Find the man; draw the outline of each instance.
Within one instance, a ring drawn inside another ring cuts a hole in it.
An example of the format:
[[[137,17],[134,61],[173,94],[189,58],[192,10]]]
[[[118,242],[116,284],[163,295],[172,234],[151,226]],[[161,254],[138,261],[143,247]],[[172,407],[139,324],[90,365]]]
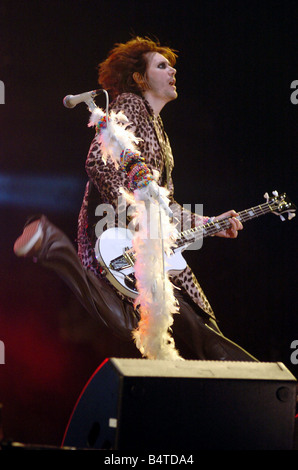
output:
[[[131,299],[114,288],[103,274],[95,254],[96,229],[99,219],[96,215],[96,207],[106,204],[114,208],[116,214],[120,214],[119,199],[121,188],[132,188],[141,182],[141,175],[136,183],[136,174],[131,171],[134,153],[126,167],[130,171],[120,171],[112,160],[103,161],[102,150],[98,136],[95,136],[90,148],[86,163],[86,170],[89,178],[79,218],[78,229],[78,258],[73,246],[67,238],[43,216],[27,223],[22,236],[15,243],[14,250],[17,256],[33,256],[44,266],[53,269],[65,280],[87,310],[110,327],[114,333],[124,339],[131,339],[133,330],[137,327],[140,316]],[[128,120],[130,129],[139,141],[138,150],[146,174],[158,174],[157,183],[160,187],[167,187],[174,219],[193,226],[204,225],[210,218],[187,212],[174,199],[174,189],[171,175],[173,167],[173,158],[169,141],[164,129],[160,113],[166,104],[177,98],[175,64],[177,56],[173,50],[149,39],[136,37],[124,44],[117,44],[99,68],[99,84],[108,91],[113,100],[110,109],[116,113],[123,112]],[[217,326],[214,313],[190,267],[188,266],[179,274],[170,278],[176,287],[175,294],[179,304],[179,315],[175,316],[173,327],[173,337],[181,356],[188,359],[231,360],[255,360],[252,356],[222,335]],[[217,219],[230,217],[230,226],[216,235],[234,239],[242,228],[234,210],[220,215]]]

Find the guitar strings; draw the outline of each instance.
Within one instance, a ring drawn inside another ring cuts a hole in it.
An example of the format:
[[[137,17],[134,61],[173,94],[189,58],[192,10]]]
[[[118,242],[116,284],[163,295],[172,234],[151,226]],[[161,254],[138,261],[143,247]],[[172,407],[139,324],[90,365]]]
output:
[[[226,219],[221,219],[210,222],[202,226],[197,227],[181,232],[178,237],[176,242],[176,246],[180,246],[185,240],[191,242],[192,240],[197,238],[196,235],[199,231],[201,237],[211,236],[217,233],[222,230],[229,228],[230,226],[229,218],[224,218]],[[270,203],[264,203],[263,204],[256,206],[250,208],[243,211],[240,211],[237,217],[239,220],[245,222],[261,215],[268,213],[273,210]],[[189,238],[189,236],[193,236],[193,238]]]

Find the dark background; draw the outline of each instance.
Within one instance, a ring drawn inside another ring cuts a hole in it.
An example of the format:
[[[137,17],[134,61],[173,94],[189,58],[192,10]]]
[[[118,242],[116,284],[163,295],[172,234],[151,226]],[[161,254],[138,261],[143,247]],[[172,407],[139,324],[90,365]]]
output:
[[[177,75],[178,100],[168,105],[161,114],[171,141],[175,160],[174,179],[177,199],[183,204],[204,204],[204,214],[217,215],[229,209],[241,210],[262,203],[264,192],[286,192],[294,202],[298,202],[296,176],[298,109],[290,100],[292,81],[298,80],[297,59],[297,42],[298,10],[296,1],[199,1],[195,2],[87,1],[2,1],[0,5],[0,79],[5,83],[5,104],[0,106],[0,169],[1,273],[0,296],[0,339],[5,345],[5,364],[0,365],[0,401],[3,405],[4,432],[7,437],[26,443],[59,445],[72,409],[86,381],[106,357],[139,357],[134,347],[120,342],[85,314],[66,286],[51,272],[46,272],[30,261],[16,258],[12,250],[15,239],[20,235],[27,215],[42,211],[75,242],[77,218],[86,181],[84,164],[93,132],[87,125],[89,114],[84,104],[68,111],[62,104],[63,97],[97,88],[97,66],[116,42],[125,42],[134,34],[156,36],[161,42],[178,50]],[[263,361],[282,361],[297,377],[298,365],[291,362],[291,343],[297,339],[297,220],[282,222],[278,217],[268,215],[248,223],[237,240],[207,239],[201,249],[186,254],[214,308],[223,332]]]

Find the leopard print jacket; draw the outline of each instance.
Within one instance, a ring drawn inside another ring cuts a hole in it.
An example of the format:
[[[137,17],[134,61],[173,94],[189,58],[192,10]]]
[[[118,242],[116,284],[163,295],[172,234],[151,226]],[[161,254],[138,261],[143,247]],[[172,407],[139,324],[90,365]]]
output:
[[[126,206],[121,206],[120,188],[127,188],[128,182],[126,174],[116,168],[114,163],[109,160],[105,163],[101,157],[100,147],[95,136],[90,147],[85,166],[89,180],[86,187],[78,222],[78,253],[84,267],[93,271],[95,275],[105,279],[107,283],[111,285],[103,275],[95,255],[94,249],[98,224],[103,220],[103,214],[97,215],[96,208],[100,205],[106,204],[106,207],[113,207],[115,211],[105,213],[105,223],[109,224],[109,214],[111,218],[111,225],[121,226],[120,221],[127,223],[129,220],[126,214],[123,220],[122,208],[126,212]],[[137,146],[145,160],[146,164],[151,171],[157,170],[159,174],[157,182],[162,187],[167,186],[169,193],[170,205],[176,220],[180,220],[181,231],[186,224],[193,226],[204,223],[205,218],[187,211],[174,200],[174,188],[171,175],[174,163],[169,140],[165,132],[161,118],[155,116],[149,103],[142,97],[129,93],[123,93],[117,97],[109,109],[116,112],[123,111],[130,124],[129,128],[133,131],[135,136],[142,139]],[[187,265],[186,269],[179,274],[172,277],[173,284],[184,290],[203,311],[214,318],[214,313],[202,289],[191,268]],[[118,295],[123,298],[122,294],[117,291]],[[133,300],[125,297],[129,302]]]

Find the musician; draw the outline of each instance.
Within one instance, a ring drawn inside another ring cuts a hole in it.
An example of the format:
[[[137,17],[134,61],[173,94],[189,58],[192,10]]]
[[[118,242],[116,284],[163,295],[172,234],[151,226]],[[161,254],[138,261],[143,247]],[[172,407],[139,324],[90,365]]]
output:
[[[97,261],[94,248],[100,222],[107,214],[97,215],[96,208],[104,204],[114,209],[115,222],[118,223],[121,215],[120,188],[128,189],[131,180],[129,174],[119,170],[112,160],[103,161],[100,145],[96,135],[91,144],[86,163],[86,169],[89,180],[87,184],[78,222],[78,254],[67,237],[44,216],[35,217],[27,222],[23,233],[15,243],[14,250],[17,256],[34,257],[35,261],[50,269],[54,269],[65,281],[77,296],[87,311],[110,327],[115,335],[126,340],[131,340],[131,331],[137,327],[140,316],[138,310],[133,304],[133,299],[118,291],[107,279]],[[171,148],[160,114],[165,105],[177,98],[175,66],[177,55],[175,51],[147,38],[136,37],[124,44],[116,44],[106,59],[98,67],[98,80],[101,87],[109,92],[112,102],[109,110],[124,113],[135,136],[140,139],[138,149],[150,174],[158,174],[157,183],[160,187],[167,187],[174,219],[179,220],[181,224],[202,225],[208,222],[209,218],[186,211],[174,199],[174,188],[172,179],[173,159]],[[241,360],[252,361],[256,359],[224,336],[218,328],[213,310],[191,268],[187,266],[185,270],[172,278],[173,284],[179,288],[174,291],[179,304],[179,315],[175,315],[172,334],[180,354],[186,359],[227,360]],[[239,230],[243,229],[235,211],[231,210],[217,217],[217,219],[230,217],[230,227],[216,235],[227,238],[236,238]]]

